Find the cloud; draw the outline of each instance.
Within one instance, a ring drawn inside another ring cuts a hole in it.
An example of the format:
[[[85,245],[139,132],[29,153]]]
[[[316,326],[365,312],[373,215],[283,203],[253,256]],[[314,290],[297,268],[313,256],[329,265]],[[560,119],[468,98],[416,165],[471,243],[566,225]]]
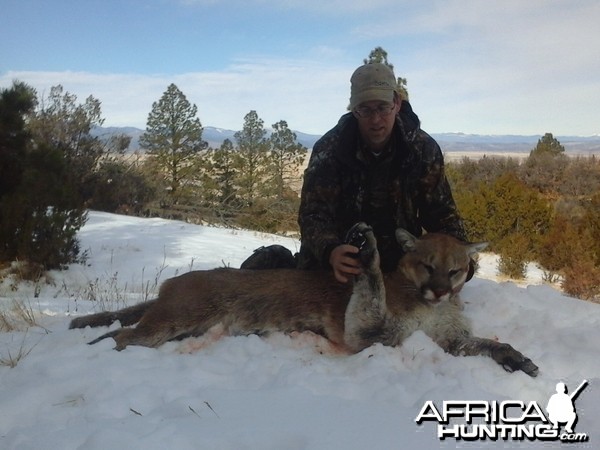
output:
[[[385,48],[398,76],[407,77],[411,101],[429,132],[459,131],[468,133],[515,134],[595,134],[600,132],[597,122],[597,100],[600,96],[600,43],[596,26],[600,21],[600,3],[595,0],[505,0],[501,2],[485,2],[477,0],[415,1],[377,0],[371,2],[338,0],[311,2],[303,0],[238,0],[241,12],[260,6],[267,20],[271,11],[291,10],[300,27],[306,27],[306,33],[293,34],[295,38],[288,42],[283,35],[279,46],[251,46],[261,54],[251,54],[238,42],[230,49],[224,47],[211,59],[210,70],[201,56],[183,72],[171,74],[60,72],[0,72],[0,86],[8,86],[14,77],[27,82],[42,92],[59,83],[82,99],[91,94],[102,102],[106,124],[144,127],[153,102],[157,101],[170,83],[175,83],[198,109],[202,124],[234,129],[242,128],[244,115],[255,109],[267,126],[285,119],[291,128],[311,133],[323,133],[335,124],[347,106],[350,74],[376,45]],[[176,0],[184,8],[233,7],[223,0]],[[311,33],[312,13],[321,20],[331,18],[331,29]],[[288,20],[290,15],[278,15],[277,19]]]
[[[144,127],[153,102],[158,101],[170,83],[175,83],[191,103],[197,104],[199,117],[203,124],[236,130],[242,128],[244,115],[255,109],[267,128],[280,120],[286,120],[291,128],[309,133],[322,133],[333,126],[344,112],[348,101],[349,81],[349,69],[332,67],[311,61],[263,60],[247,60],[238,60],[223,71],[195,72],[172,75],[159,74],[151,75],[129,74],[99,74],[83,72],[21,72],[13,71],[0,75],[0,86],[8,87],[14,79],[25,82],[37,89],[39,95],[47,94],[52,86],[60,84],[68,91],[76,95],[82,102],[89,94],[100,100],[106,125]]]
[[[419,112],[426,111],[426,123],[431,122],[436,130],[455,131],[475,130],[494,133],[541,133],[545,132],[593,134],[598,132],[592,99],[600,98],[600,46],[597,29],[600,18],[600,5],[597,1],[581,0],[569,2],[546,0],[487,2],[472,0],[448,0],[444,2],[420,2],[405,15],[391,12],[386,20],[367,20],[354,30],[354,35],[373,39],[378,35],[398,74],[407,78],[411,99]]]

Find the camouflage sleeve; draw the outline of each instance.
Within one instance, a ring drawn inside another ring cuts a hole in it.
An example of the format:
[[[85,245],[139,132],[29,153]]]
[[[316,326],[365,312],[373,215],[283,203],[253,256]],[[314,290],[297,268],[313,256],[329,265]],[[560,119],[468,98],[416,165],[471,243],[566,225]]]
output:
[[[304,180],[302,189],[298,220],[300,228],[302,245],[306,247],[317,259],[324,266],[328,265],[329,254],[334,247],[342,243],[336,229],[336,206],[340,200],[341,188],[339,176],[340,170],[330,153],[315,146],[308,166],[304,174]]]
[[[419,213],[423,228],[430,232],[439,232],[448,234],[465,241],[467,240],[463,222],[459,214],[447,179],[445,175],[443,155],[437,142],[426,133],[422,131],[417,138],[415,144],[421,146],[422,163],[423,163],[420,180]]]

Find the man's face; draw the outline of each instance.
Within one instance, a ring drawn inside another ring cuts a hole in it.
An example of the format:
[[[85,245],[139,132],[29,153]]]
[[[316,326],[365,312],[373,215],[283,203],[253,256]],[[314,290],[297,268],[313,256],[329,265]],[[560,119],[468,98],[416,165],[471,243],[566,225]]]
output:
[[[399,102],[395,100],[393,102],[385,102],[376,100],[362,103],[354,109],[353,113],[358,121],[360,134],[363,140],[370,150],[376,152],[382,150],[389,141],[395,121],[395,117],[399,110]]]

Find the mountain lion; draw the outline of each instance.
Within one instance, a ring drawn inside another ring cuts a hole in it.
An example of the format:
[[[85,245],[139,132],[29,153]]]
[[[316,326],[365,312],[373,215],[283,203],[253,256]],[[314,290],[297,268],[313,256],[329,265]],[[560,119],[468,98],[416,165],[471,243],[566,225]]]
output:
[[[175,338],[201,335],[220,323],[231,335],[274,332],[311,331],[323,336],[351,352],[357,352],[378,342],[390,346],[399,345],[416,330],[422,330],[446,351],[454,355],[488,355],[509,371],[521,370],[531,376],[537,376],[538,366],[508,344],[472,336],[467,319],[462,314],[457,295],[464,285],[471,256],[487,245],[463,243],[447,235],[431,233],[417,239],[405,230],[398,229],[395,236],[405,252],[395,272],[387,274],[381,273],[375,237],[370,227],[360,222],[352,230],[361,242],[359,257],[364,271],[350,284],[337,283],[329,272],[290,269],[246,270],[226,268],[191,272],[166,280],[161,287],[157,299],[113,312],[103,312],[74,319],[69,328],[105,326],[119,319],[122,327],[138,323],[136,328],[120,328],[103,335],[89,344],[111,337],[116,341],[116,349],[121,350],[130,345],[156,347]]]

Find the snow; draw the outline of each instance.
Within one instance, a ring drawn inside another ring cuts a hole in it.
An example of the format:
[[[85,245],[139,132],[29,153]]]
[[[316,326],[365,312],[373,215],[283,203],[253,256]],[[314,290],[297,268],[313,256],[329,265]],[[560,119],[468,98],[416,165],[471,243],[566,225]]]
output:
[[[439,441],[434,423],[415,424],[415,418],[427,400],[508,400],[535,401],[544,406],[561,380],[574,390],[585,378],[591,382],[575,401],[579,419],[575,431],[589,434],[588,443],[570,444],[573,448],[598,448],[600,407],[600,305],[569,298],[539,280],[540,271],[532,267],[525,283],[497,280],[494,255],[483,254],[479,274],[463,288],[464,313],[472,320],[475,334],[509,343],[531,358],[541,369],[537,379],[521,373],[508,373],[488,357],[451,357],[419,331],[398,348],[376,345],[355,355],[340,354],[323,339],[309,334],[284,335],[278,332],[266,338],[219,336],[218,330],[203,337],[168,343],[157,349],[130,347],[121,352],[114,351],[112,338],[91,346],[85,345],[107,329],[68,330],[70,318],[107,308],[115,309],[152,297],[161,281],[178,273],[221,266],[237,267],[256,247],[278,243],[296,251],[299,243],[289,238],[244,231],[206,227],[159,219],[145,219],[92,212],[79,235],[88,260],[63,272],[52,272],[49,284],[22,283],[15,288],[6,278],[0,286],[0,308],[9,311],[18,303],[35,315],[37,325],[0,333],[0,360],[17,360],[16,366],[0,365],[0,449],[106,449],[110,448],[177,449],[355,449],[523,447],[542,448],[562,446],[558,441]]]

